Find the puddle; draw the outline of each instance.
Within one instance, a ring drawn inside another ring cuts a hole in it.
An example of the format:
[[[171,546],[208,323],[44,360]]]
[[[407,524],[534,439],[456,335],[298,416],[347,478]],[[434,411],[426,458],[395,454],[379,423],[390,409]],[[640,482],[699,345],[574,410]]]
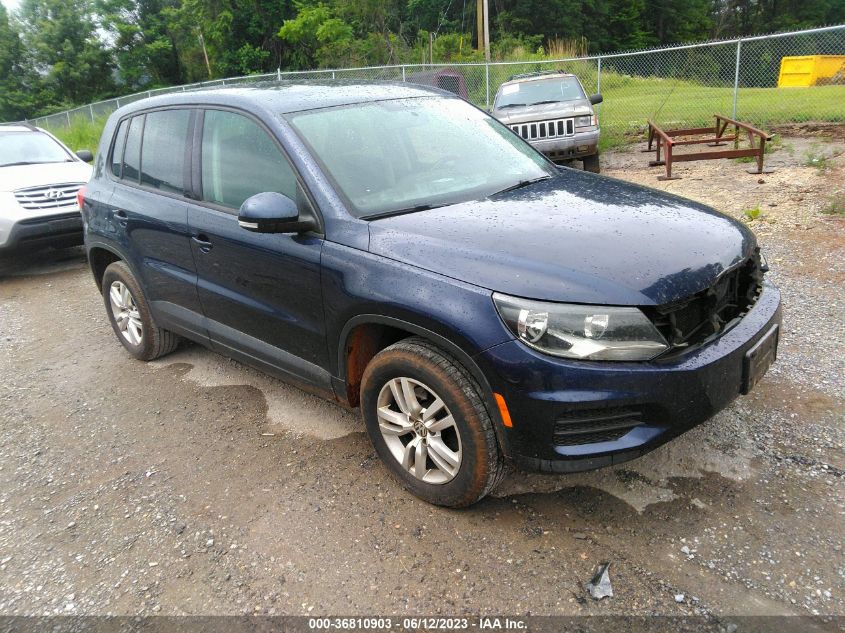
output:
[[[735,481],[746,480],[751,474],[751,439],[744,424],[738,423],[736,411],[732,407],[712,419],[640,458],[615,467],[582,473],[554,476],[516,472],[512,473],[492,494],[497,497],[534,493],[550,493],[576,486],[596,488],[620,499],[641,513],[651,504],[672,501],[677,497],[667,482],[673,478],[700,478],[706,473],[714,473]],[[729,432],[731,441],[729,447],[725,447],[725,437]]]
[[[248,385],[261,391],[267,403],[267,424],[261,431],[268,433],[287,431],[306,435],[325,440],[336,439],[364,429],[357,412],[351,412],[337,405],[302,391],[268,375],[208,350],[198,345],[192,345],[149,364],[153,368],[163,368],[177,363],[190,365],[191,369],[182,378],[203,387]]]
[[[668,483],[671,478],[700,478],[705,473],[712,472],[731,480],[742,481],[751,475],[751,441],[739,410],[733,406],[711,420],[639,459],[614,467],[583,473],[555,476],[514,472],[492,493],[496,498],[521,494],[550,493],[576,486],[597,488],[620,499],[641,513],[651,504],[671,501],[677,497]],[[353,412],[302,391],[270,376],[198,346],[187,347],[149,365],[158,369],[179,363],[192,366],[182,378],[204,387],[248,385],[262,391],[267,403],[267,424],[261,432],[292,432],[326,440],[335,439],[364,430],[357,411]]]

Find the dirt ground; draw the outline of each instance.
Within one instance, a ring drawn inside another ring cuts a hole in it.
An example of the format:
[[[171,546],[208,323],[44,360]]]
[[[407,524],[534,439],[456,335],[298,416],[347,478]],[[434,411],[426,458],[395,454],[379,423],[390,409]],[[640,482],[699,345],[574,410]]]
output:
[[[683,179],[660,183],[639,147],[603,155],[606,174],[697,199],[750,223],[759,237],[784,299],[784,329],[778,362],[754,392],[698,428],[645,457],[619,467],[561,478],[513,472],[494,495],[468,510],[454,511],[428,506],[400,490],[377,460],[357,416],[195,345],[149,365],[131,359],[116,342],[80,248],[3,262],[0,282],[0,615],[45,614],[631,614],[708,615],[720,618],[753,614],[845,615],[845,450],[845,218],[824,213],[845,196],[845,136],[784,137],[766,161],[776,172],[759,177],[745,173],[749,164],[727,161],[680,164],[675,171]],[[596,564],[609,560],[614,597],[594,602],[583,589]]]

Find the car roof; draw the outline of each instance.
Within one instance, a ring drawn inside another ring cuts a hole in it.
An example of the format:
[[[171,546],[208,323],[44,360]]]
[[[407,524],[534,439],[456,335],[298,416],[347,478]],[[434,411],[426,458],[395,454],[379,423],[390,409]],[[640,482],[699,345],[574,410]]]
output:
[[[286,81],[282,82],[259,82],[245,86],[220,87],[183,91],[139,100],[121,108],[121,113],[170,105],[214,105],[236,107],[246,107],[253,106],[278,113],[288,113],[336,106],[385,100],[437,96],[456,97],[453,93],[431,87],[402,82],[311,81]]]
[[[28,124],[4,124],[0,126],[0,133],[7,132],[39,132],[40,130]]]

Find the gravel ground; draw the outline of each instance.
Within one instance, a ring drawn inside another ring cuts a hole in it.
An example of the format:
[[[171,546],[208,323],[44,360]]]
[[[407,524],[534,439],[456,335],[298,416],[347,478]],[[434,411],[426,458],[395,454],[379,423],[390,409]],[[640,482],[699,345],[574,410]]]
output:
[[[845,467],[845,219],[822,213],[834,196],[845,196],[845,145],[840,130],[823,130],[827,136],[785,138],[767,161],[776,171],[761,177],[745,174],[746,164],[728,161],[681,164],[675,171],[683,179],[660,183],[638,148],[604,155],[605,173],[701,200],[750,223],[759,236],[785,300],[784,330],[778,362],[753,392],[705,424],[647,456],[619,467],[562,478],[513,472],[494,495],[468,510],[452,511],[429,506],[407,495],[391,480],[371,449],[357,416],[196,346],[182,346],[175,354],[150,365],[131,360],[115,340],[79,248],[1,264],[0,287],[0,614],[461,614],[498,613],[548,615],[606,614],[735,616],[760,614],[845,615],[845,582],[843,474]],[[609,560],[614,597],[594,602],[583,589],[597,564]],[[743,212],[760,208],[753,222]]]

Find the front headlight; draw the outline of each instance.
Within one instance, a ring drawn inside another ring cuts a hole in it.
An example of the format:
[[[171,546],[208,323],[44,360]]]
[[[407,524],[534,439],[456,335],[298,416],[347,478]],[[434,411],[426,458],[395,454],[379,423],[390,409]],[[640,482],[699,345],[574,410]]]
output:
[[[597,119],[595,115],[586,115],[584,116],[579,116],[575,118],[575,127],[582,127],[597,126]]]
[[[643,312],[634,307],[617,307],[556,303],[529,300],[495,293],[493,299],[500,316],[518,339],[530,347],[547,354],[566,358],[588,360],[638,361],[649,360],[668,349],[667,342]]]

